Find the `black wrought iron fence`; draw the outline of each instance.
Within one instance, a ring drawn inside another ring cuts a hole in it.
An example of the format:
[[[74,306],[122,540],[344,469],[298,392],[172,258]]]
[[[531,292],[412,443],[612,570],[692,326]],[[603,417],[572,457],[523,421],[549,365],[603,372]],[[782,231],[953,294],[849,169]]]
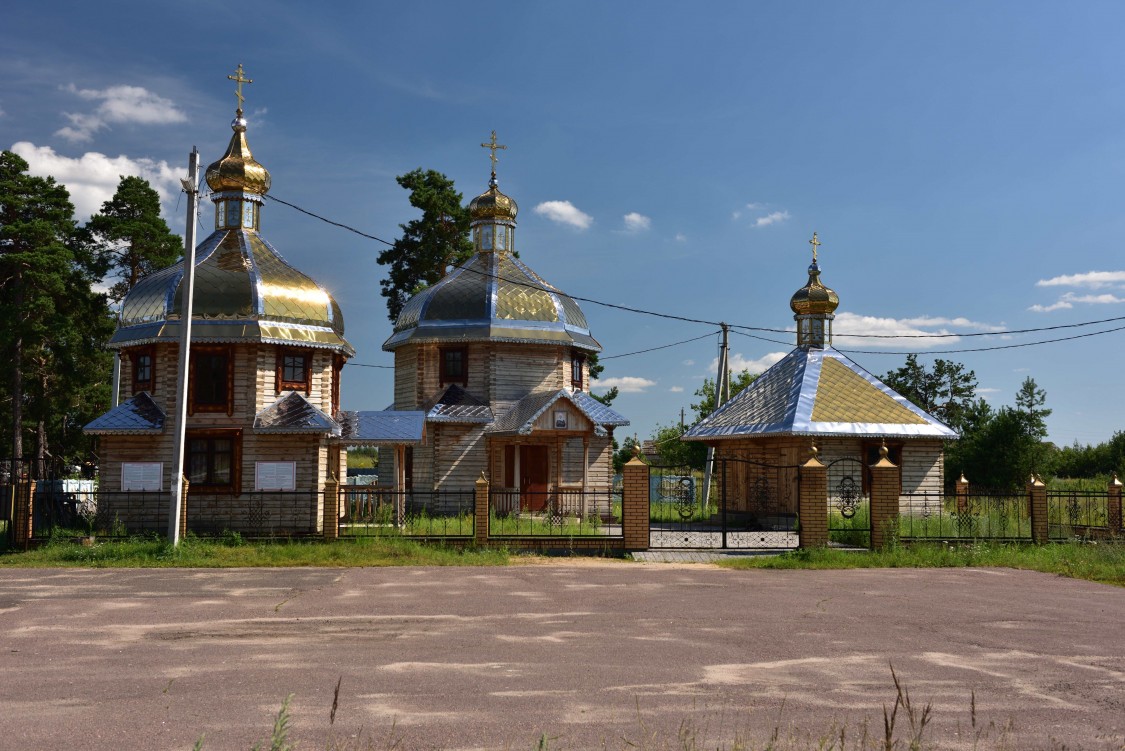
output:
[[[560,489],[536,492],[499,488],[490,491],[489,536],[562,536],[619,537],[623,535],[622,518],[622,492],[609,489]]]
[[[1029,495],[1025,492],[987,491],[975,489],[972,493],[958,496],[932,492],[905,493],[900,496],[898,528],[900,539],[929,540],[962,540],[989,539],[999,541],[1031,540],[1032,533]]]
[[[1106,491],[1064,490],[1047,490],[1048,537],[1052,539],[1091,538],[1098,538],[1110,535],[1108,507],[1108,495]]]
[[[474,535],[475,490],[401,491],[375,486],[345,486],[340,489],[340,511],[339,530],[340,536],[470,537]]]

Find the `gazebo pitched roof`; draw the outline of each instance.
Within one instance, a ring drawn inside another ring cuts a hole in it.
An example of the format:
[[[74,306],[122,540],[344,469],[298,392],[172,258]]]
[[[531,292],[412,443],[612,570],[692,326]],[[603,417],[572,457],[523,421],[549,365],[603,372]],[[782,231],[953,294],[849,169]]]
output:
[[[704,441],[768,435],[831,435],[865,437],[935,438],[949,439],[958,437],[953,430],[903,397],[841,353],[829,348],[797,348],[763,374],[743,391],[685,433],[684,439]]]

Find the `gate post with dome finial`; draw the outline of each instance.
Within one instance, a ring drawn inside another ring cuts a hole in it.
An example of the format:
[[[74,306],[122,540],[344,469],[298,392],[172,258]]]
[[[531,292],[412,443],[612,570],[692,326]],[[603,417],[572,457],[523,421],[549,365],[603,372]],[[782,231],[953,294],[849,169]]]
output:
[[[879,449],[879,459],[869,467],[871,480],[870,489],[869,510],[871,530],[870,535],[871,549],[881,549],[893,539],[898,528],[899,504],[900,468],[890,461],[885,439]]]
[[[634,456],[623,466],[622,511],[624,546],[627,551],[642,551],[648,549],[650,537],[650,481],[650,467],[641,458],[640,443],[635,443],[634,448]]]
[[[822,547],[828,545],[828,488],[827,467],[819,460],[817,447],[813,443],[810,447],[810,455],[808,460],[799,467],[798,511],[800,527],[798,545],[803,548]]]

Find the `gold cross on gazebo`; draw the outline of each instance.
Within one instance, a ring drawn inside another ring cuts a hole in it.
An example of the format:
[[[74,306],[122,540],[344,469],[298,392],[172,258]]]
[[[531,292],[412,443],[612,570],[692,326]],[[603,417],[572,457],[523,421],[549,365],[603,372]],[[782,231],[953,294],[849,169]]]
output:
[[[808,242],[813,246],[813,263],[817,262],[817,251],[818,247],[822,244],[818,239],[817,233],[814,231],[812,239]]]
[[[243,84],[253,83],[253,80],[244,77],[244,69],[240,62],[237,67],[235,75],[228,75],[227,78],[237,83],[236,92],[236,97],[238,101],[238,105],[237,109],[241,113],[244,100],[242,89]]]
[[[506,150],[507,146],[498,144],[496,138],[496,131],[492,129],[490,142],[482,143],[481,146],[490,150],[490,158],[492,165],[492,176],[495,177],[496,169],[496,164],[498,160],[496,153],[497,150]]]

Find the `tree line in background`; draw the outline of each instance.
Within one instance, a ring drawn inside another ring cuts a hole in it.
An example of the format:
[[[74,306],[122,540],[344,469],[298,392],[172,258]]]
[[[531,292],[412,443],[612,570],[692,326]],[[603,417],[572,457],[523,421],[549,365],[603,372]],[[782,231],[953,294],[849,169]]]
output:
[[[883,382],[922,409],[954,429],[961,439],[945,442],[946,484],[953,484],[962,474],[976,486],[1003,489],[1023,487],[1033,472],[1043,477],[1089,478],[1107,481],[1114,472],[1125,477],[1125,432],[1117,431],[1110,440],[1096,445],[1057,447],[1047,441],[1046,419],[1052,412],[1046,406],[1046,392],[1029,376],[1023,381],[1012,406],[994,408],[976,393],[978,382],[974,372],[960,363],[937,358],[930,368],[919,362],[917,355],[909,355],[904,365],[881,376]],[[715,382],[708,378],[695,394],[699,401],[691,404],[692,419],[688,424],[659,425],[650,437],[662,463],[703,469],[706,447],[700,443],[679,440],[685,429],[708,416],[715,408]],[[731,397],[749,386],[757,376],[745,371],[731,376]],[[630,437],[614,459],[618,464],[628,460],[636,441]]]
[[[29,175],[27,162],[9,150],[0,153],[0,315],[5,323],[0,330],[0,352],[11,370],[0,381],[0,455],[13,461],[3,469],[45,478],[61,468],[96,461],[90,440],[81,431],[83,425],[109,408],[113,354],[104,347],[115,327],[113,307],[142,276],[178,261],[183,244],[160,217],[159,196],[143,178],[122,177],[114,197],[84,225],[77,222],[67,189],[52,179]],[[110,289],[102,291],[103,280],[114,279]]]

